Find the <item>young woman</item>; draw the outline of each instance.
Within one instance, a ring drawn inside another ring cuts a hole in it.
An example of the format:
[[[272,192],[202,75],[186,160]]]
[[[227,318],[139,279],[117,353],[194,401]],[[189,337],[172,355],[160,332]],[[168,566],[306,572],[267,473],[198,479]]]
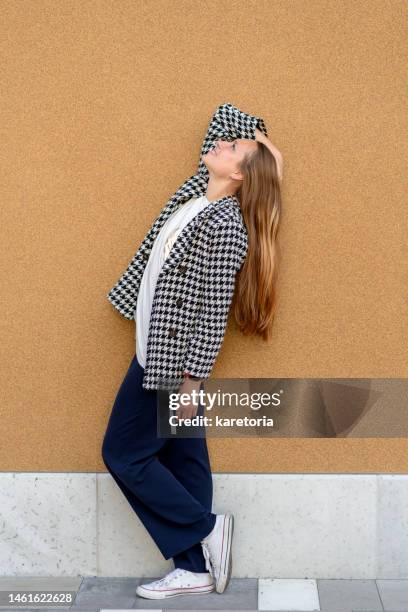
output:
[[[122,316],[136,322],[136,350],[116,397],[102,445],[102,456],[106,467],[166,559],[172,558],[175,568],[159,580],[139,585],[136,592],[143,598],[160,599],[185,594],[222,593],[229,584],[232,568],[233,515],[212,513],[213,484],[205,433],[201,427],[194,437],[158,437],[158,401],[160,392],[193,393],[209,377],[223,340],[232,302],[237,323],[243,333],[269,339],[276,307],[276,283],[278,264],[277,238],[281,209],[282,156],[270,140],[263,119],[244,113],[229,102],[218,107],[211,120],[201,148],[198,172],[186,180],[170,199],[155,220],[123,274],[106,296]],[[191,403],[176,410],[179,420],[203,414],[203,406]]]

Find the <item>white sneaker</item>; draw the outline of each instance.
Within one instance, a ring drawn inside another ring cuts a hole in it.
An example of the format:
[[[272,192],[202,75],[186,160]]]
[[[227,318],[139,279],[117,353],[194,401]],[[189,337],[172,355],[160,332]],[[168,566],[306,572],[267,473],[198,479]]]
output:
[[[150,599],[162,599],[187,594],[205,594],[214,591],[214,582],[210,573],[196,573],[180,568],[176,568],[161,579],[140,585],[136,588],[136,594],[142,597]]]
[[[227,586],[231,577],[232,567],[232,541],[234,522],[234,518],[231,513],[221,514],[216,516],[216,522],[214,527],[210,534],[201,541],[203,552],[206,562],[206,567],[215,580],[215,588],[218,593],[222,593]]]

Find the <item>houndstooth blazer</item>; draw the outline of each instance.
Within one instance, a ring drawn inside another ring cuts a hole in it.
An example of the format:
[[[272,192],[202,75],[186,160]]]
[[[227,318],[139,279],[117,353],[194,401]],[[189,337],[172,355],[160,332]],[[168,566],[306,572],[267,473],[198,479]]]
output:
[[[175,390],[183,381],[185,371],[203,380],[209,377],[224,337],[230,308],[234,292],[236,275],[245,260],[248,247],[248,235],[236,196],[226,196],[210,203],[183,228],[166,259],[158,277],[152,305],[146,353],[146,360],[142,385],[145,390]],[[187,179],[168,201],[152,224],[141,244],[120,278],[107,294],[109,301],[125,319],[134,319],[140,282],[156,236],[167,219],[177,208],[194,196],[200,196],[206,193],[209,174],[201,157],[211,149],[217,139],[232,140],[241,138],[254,140],[256,126],[267,136],[267,130],[263,119],[243,112],[229,102],[219,106],[212,117],[201,148],[198,172]]]

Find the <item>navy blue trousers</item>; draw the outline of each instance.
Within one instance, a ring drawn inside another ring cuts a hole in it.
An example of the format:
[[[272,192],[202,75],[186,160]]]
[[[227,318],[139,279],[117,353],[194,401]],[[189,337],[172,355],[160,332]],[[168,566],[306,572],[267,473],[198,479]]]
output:
[[[115,399],[102,446],[102,458],[108,470],[158,547],[165,559],[173,558],[174,566],[197,572],[207,572],[200,542],[215,526],[216,514],[212,513],[213,482],[205,434],[200,437],[157,437],[157,391],[142,389],[142,379],[144,370],[138,362],[135,353]],[[200,404],[197,414],[202,414],[203,408]]]

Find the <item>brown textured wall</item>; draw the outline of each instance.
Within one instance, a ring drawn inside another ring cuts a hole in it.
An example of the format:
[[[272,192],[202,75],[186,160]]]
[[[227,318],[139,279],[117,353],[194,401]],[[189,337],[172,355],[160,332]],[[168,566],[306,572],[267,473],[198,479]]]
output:
[[[406,79],[407,3],[403,1],[245,1],[42,1],[1,3],[2,111],[2,201],[1,424],[0,469],[6,471],[105,471],[99,449],[112,403],[134,351],[134,324],[120,317],[105,298],[168,197],[196,169],[199,148],[212,112],[221,102],[231,102],[247,112],[262,116],[285,161],[282,283],[279,314],[272,344],[242,337],[231,324],[213,372],[213,377],[408,377],[407,250],[408,220],[404,190],[407,148]],[[408,469],[408,445],[406,439],[225,439],[209,440],[213,470],[243,472],[402,472]]]

